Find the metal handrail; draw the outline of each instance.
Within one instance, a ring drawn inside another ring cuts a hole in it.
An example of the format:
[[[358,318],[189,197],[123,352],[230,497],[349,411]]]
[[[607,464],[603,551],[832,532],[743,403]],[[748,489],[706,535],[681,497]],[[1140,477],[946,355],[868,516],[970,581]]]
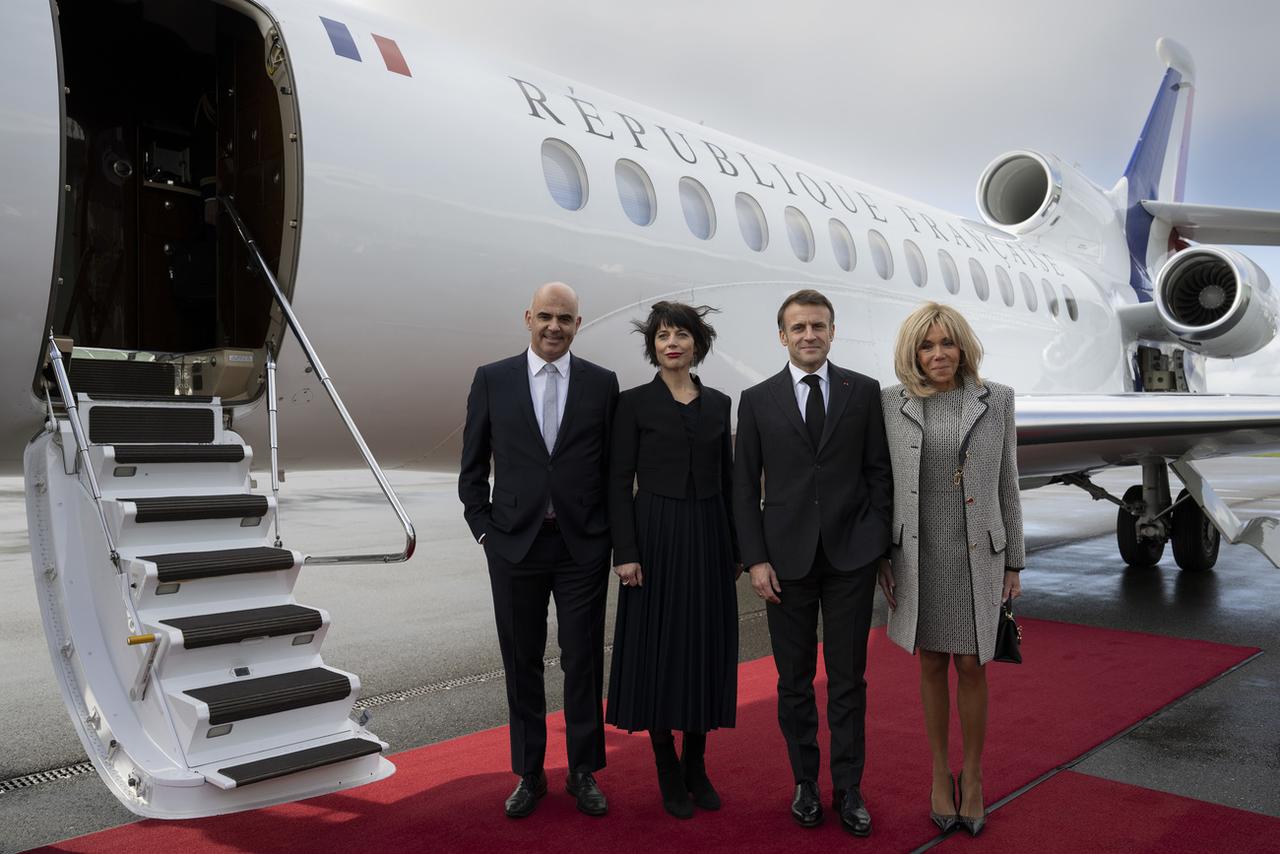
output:
[[[268,404],[268,415],[271,473],[271,483],[273,496],[276,500],[276,511],[274,515],[275,538],[274,543],[278,549],[283,545],[280,535],[279,484],[278,436],[276,371],[277,365],[274,354],[268,345],[266,369]]]
[[[411,558],[416,546],[416,533],[412,523],[341,399],[270,268],[236,209],[230,196],[218,195],[218,200],[235,227],[250,254],[265,277],[288,326],[301,346],[314,372],[320,380],[385,496],[393,508],[404,530],[406,539],[403,551],[398,554],[349,555],[306,557],[306,564],[384,563],[403,562]],[[276,466],[273,460],[273,488],[278,488],[274,481],[276,477]]]
[[[49,349],[48,354],[51,365],[77,446],[77,456],[86,475],[110,554],[110,558],[118,573],[121,572],[120,558],[106,518],[102,500],[102,495],[89,454],[89,447],[79,415],[76,400],[52,328],[48,336]]]

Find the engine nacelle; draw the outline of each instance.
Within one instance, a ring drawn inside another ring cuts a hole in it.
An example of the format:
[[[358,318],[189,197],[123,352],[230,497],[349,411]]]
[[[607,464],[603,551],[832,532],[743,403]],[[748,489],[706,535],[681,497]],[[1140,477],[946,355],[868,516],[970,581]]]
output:
[[[982,173],[977,186],[977,205],[983,219],[990,225],[1022,237],[1043,239],[1075,254],[1089,256],[1100,262],[1115,258],[1128,258],[1117,208],[1108,194],[1073,167],[1054,156],[1027,150],[1006,152],[994,159]]]
[[[1250,355],[1268,344],[1276,335],[1277,303],[1267,275],[1258,265],[1240,252],[1219,246],[1199,245],[1174,254],[1161,269],[1155,283],[1156,308],[1164,325],[1189,349],[1210,357],[1233,358]]]

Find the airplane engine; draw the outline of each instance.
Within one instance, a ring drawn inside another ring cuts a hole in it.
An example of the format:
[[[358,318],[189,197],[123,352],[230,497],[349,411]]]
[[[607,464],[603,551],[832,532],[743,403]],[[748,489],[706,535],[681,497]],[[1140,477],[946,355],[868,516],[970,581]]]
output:
[[[1218,246],[1200,245],[1179,251],[1162,267],[1155,281],[1156,306],[1163,324],[1188,348],[1210,357],[1231,358],[1247,356],[1267,345],[1276,334],[1277,303],[1267,275],[1256,263],[1238,251]]]
[[[1028,150],[1016,150],[999,155],[984,169],[977,186],[977,206],[984,220],[990,225],[1020,236],[1053,236],[1071,243],[1073,250],[1078,252],[1099,244],[1104,237],[1100,227],[1115,222],[1118,212],[1105,192],[1076,169],[1055,156]]]

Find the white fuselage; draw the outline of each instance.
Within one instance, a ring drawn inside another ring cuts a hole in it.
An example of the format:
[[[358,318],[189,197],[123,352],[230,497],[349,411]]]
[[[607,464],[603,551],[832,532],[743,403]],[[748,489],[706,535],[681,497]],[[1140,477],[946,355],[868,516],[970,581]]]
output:
[[[820,288],[836,305],[834,362],[893,383],[892,346],[900,320],[924,299],[954,303],[972,321],[987,351],[982,372],[1027,393],[1099,393],[1131,390],[1126,344],[1114,309],[1137,300],[1127,281],[1129,260],[1114,253],[1075,258],[1029,241],[995,238],[987,227],[698,125],[514,62],[488,62],[404,26],[329,3],[279,2],[268,6],[287,44],[301,130],[302,211],[293,305],[378,458],[388,465],[447,468],[456,464],[466,394],[475,365],[517,353],[529,343],[521,315],[537,285],[559,279],[578,290],[584,321],[573,352],[617,371],[624,388],[652,375],[629,324],[662,297],[713,305],[719,339],[700,376],[732,397],[785,365],[774,317],[783,296],[799,288]],[[4,14],[31,32],[20,56],[0,60],[7,81],[0,86],[15,125],[0,123],[7,197],[25,200],[4,230],[2,461],[12,468],[41,416],[30,393],[56,243],[58,108],[52,32],[45,3],[29,0]],[[325,466],[355,461],[348,439],[291,339],[280,357],[282,453],[289,467]],[[582,158],[586,203],[574,212],[557,204],[545,181],[542,150],[545,139],[559,140]],[[650,226],[635,225],[620,204],[615,168],[620,157],[640,165],[653,185],[656,216]],[[679,186],[685,176],[703,185],[714,208],[715,230],[708,240],[693,235],[683,212]],[[746,245],[735,207],[737,193],[750,194],[763,210],[769,240],[761,252]],[[344,21],[361,51],[360,62],[336,54],[319,15]],[[813,260],[797,258],[784,210],[802,212],[812,230]],[[835,218],[852,236],[857,263],[847,272],[837,264],[829,221]],[[413,76],[388,71],[370,34],[393,36]],[[265,417],[257,413],[239,415],[236,424],[252,444],[264,445]],[[893,272],[880,275],[869,240],[872,230],[884,237]],[[924,259],[925,284],[914,284],[904,244],[909,239]],[[939,252],[949,253],[959,272],[955,294],[945,283]],[[970,262],[986,274],[988,297],[978,297]],[[1002,299],[1001,268],[1011,280],[1013,305]],[[1078,318],[1069,318],[1062,286],[1075,295]],[[1034,291],[1036,308],[1029,310],[1022,277]],[[1046,286],[1059,302],[1057,316],[1050,314]]]

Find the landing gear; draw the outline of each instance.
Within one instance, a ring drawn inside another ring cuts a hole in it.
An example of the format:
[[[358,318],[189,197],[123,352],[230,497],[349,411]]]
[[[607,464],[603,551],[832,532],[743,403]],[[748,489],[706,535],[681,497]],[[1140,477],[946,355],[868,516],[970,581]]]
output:
[[[1172,533],[1174,557],[1179,567],[1187,572],[1203,572],[1212,568],[1217,560],[1220,543],[1219,530],[1184,488],[1172,513]]]
[[[1121,558],[1131,567],[1148,568],[1158,564],[1164,553],[1166,544],[1172,539],[1175,562],[1185,572],[1203,572],[1212,568],[1217,560],[1220,542],[1219,530],[1188,490],[1182,489],[1175,503],[1170,496],[1168,469],[1162,459],[1153,459],[1142,462],[1143,482],[1127,488],[1122,500],[1093,483],[1085,473],[1077,473],[1059,476],[1055,481],[1073,485],[1087,492],[1096,500],[1108,500],[1118,505],[1116,528],[1117,543]]]
[[[1124,494],[1123,503],[1117,513],[1116,537],[1121,558],[1130,566],[1145,568],[1155,566],[1164,554],[1166,536],[1143,536],[1140,532],[1140,528],[1150,528],[1150,523],[1144,525],[1143,520],[1153,514],[1149,513],[1144,498],[1144,488],[1140,483],[1130,487]]]

